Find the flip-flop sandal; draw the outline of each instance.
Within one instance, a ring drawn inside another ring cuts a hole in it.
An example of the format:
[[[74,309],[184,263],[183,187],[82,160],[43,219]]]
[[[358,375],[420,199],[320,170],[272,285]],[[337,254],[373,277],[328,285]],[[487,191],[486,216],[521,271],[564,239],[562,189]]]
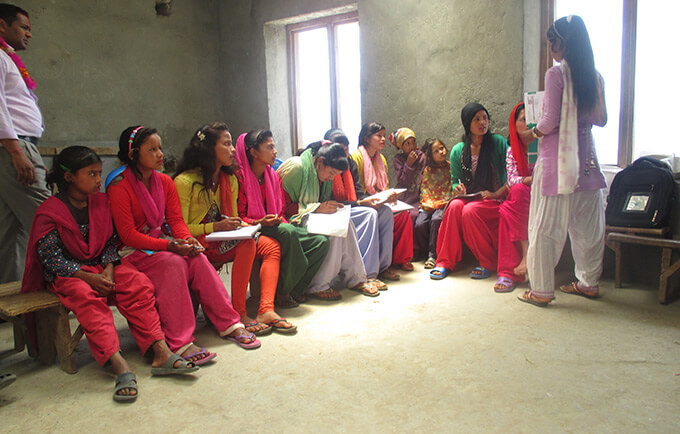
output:
[[[151,376],[159,376],[174,375],[189,374],[198,371],[199,369],[198,365],[206,363],[216,357],[217,353],[212,353],[200,361],[202,363],[196,362],[191,362],[177,354],[172,354],[165,363],[159,367],[151,367]],[[186,357],[194,356],[200,354],[206,354],[205,347],[202,352],[196,353]],[[175,368],[175,363],[179,361],[181,363]]]
[[[449,273],[448,269],[444,267],[434,267],[430,272],[430,279],[435,280],[441,280],[447,277]],[[440,274],[435,274],[437,272]]]
[[[489,277],[490,273],[488,269],[487,269],[483,267],[480,266],[473,268],[472,272],[468,275],[472,278],[475,279],[485,279]]]
[[[494,291],[497,293],[507,293],[511,292],[515,289],[515,285],[513,280],[505,276],[500,276],[494,286]],[[498,288],[499,285],[502,288]]]
[[[290,295],[292,299],[296,302],[300,304],[308,302],[307,301],[307,297],[303,294],[297,294],[291,293]]]
[[[187,363],[192,364],[197,367],[205,364],[217,357],[217,353],[210,353],[206,348],[202,348],[201,351],[192,354],[185,357],[182,357]],[[204,357],[200,359],[194,361],[190,361],[191,357],[200,356],[203,355]],[[170,365],[174,370],[174,360]],[[159,374],[162,375],[166,375],[173,374],[173,371],[168,374]],[[177,372],[180,373],[185,373],[183,372]],[[180,363],[180,368],[182,365]],[[162,366],[165,367],[165,364]],[[153,376],[153,370],[152,373]]]
[[[572,282],[569,284],[560,286],[559,288],[562,292],[577,295],[582,296],[589,299],[596,299],[600,297],[599,292],[592,294],[586,292],[578,286],[578,282]],[[593,287],[598,289],[598,287]]]
[[[0,389],[4,388],[8,386],[13,383],[16,379],[16,375],[12,374],[7,373],[9,374],[4,374],[0,375]]]
[[[314,293],[307,294],[307,296],[318,299],[324,301],[336,301],[341,299],[342,295],[333,289],[329,288],[329,289]]]
[[[388,290],[388,285],[378,279],[371,279],[367,282],[372,285],[372,286],[380,291],[384,291]]]
[[[291,334],[297,332],[297,327],[291,323],[289,327],[281,326],[276,325],[282,322],[287,322],[286,318],[281,318],[265,323],[271,327],[271,329],[279,333],[286,334]]]
[[[431,257],[427,259],[424,265],[424,269],[433,269],[436,265],[436,259],[432,257]]]
[[[131,372],[127,372],[122,374],[121,374],[116,378],[114,391],[113,398],[114,401],[124,403],[130,403],[136,400],[139,394],[138,387],[135,374]],[[132,389],[136,391],[136,394],[132,395],[122,395],[118,393],[124,389]]]
[[[400,275],[394,271],[388,268],[379,274],[379,278],[382,280],[395,281],[399,281],[400,279]]]
[[[245,322],[244,326],[248,332],[252,333],[256,336],[263,336],[271,334],[273,330],[271,326],[267,324],[263,324],[257,321],[246,323]],[[255,327],[259,325],[264,325],[268,326],[264,328],[259,330],[248,330],[248,327]]]
[[[544,301],[544,299],[540,299],[536,298],[530,290],[525,290],[523,294],[517,296],[519,300],[539,307],[546,307],[552,300],[552,299],[548,301]]]
[[[355,291],[360,292],[362,295],[370,297],[376,297],[380,295],[380,292],[376,288],[369,284],[365,282],[358,285],[348,289]],[[375,292],[370,291],[370,289],[375,289]]]
[[[400,264],[400,268],[404,271],[413,271],[414,269],[414,267],[412,263],[410,262],[405,262],[407,263]]]
[[[256,336],[252,333],[249,335],[239,335],[235,337],[227,336],[226,337],[227,340],[237,343],[240,347],[247,350],[256,349],[261,346],[261,342],[254,337]],[[253,339],[252,342],[246,343],[241,341],[237,338],[244,338]]]

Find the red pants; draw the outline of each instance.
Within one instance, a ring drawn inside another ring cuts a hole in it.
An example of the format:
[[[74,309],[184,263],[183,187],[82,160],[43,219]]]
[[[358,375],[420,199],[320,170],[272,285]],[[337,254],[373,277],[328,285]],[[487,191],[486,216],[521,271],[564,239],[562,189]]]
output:
[[[95,360],[102,366],[120,349],[118,335],[109,305],[115,305],[128,322],[131,331],[143,355],[155,341],[165,339],[155,307],[154,289],[148,278],[128,262],[114,267],[115,292],[106,298],[101,296],[84,281],[75,277],[58,277],[47,287],[57,295],[66,308],[73,312],[83,329]],[[104,270],[101,266],[82,266],[80,270],[99,274]]]
[[[437,266],[453,270],[462,257],[462,244],[464,240],[482,267],[493,270],[497,267],[499,204],[496,200],[489,200],[467,201],[463,199],[454,199],[449,204],[444,215],[439,231],[437,245]]]
[[[515,184],[510,189],[507,199],[501,204],[499,212],[498,265],[498,276],[504,276],[511,279],[516,282],[520,282],[524,280],[525,276],[518,276],[513,273],[514,268],[520,263],[522,256],[522,250],[520,242],[528,239],[528,225],[529,211],[531,187],[524,184]]]
[[[164,334],[169,347],[174,352],[192,342],[196,323],[189,287],[202,307],[205,314],[215,327],[221,336],[229,334],[240,325],[240,317],[231,304],[228,293],[217,273],[203,253],[190,258],[166,251],[158,251],[151,255],[138,251],[122,260],[131,263],[151,280],[155,289],[156,305]]]
[[[241,240],[236,247],[222,254],[218,254],[212,246],[218,243],[206,243],[203,238],[198,240],[206,246],[206,254],[211,263],[224,263],[233,261],[231,285],[232,302],[235,310],[242,316],[246,315],[246,297],[254,256],[262,260],[259,273],[260,281],[260,306],[258,310],[258,315],[274,310],[274,304],[280,268],[280,247],[279,242],[266,236],[260,235],[256,243],[252,240]]]
[[[413,254],[413,222],[408,211],[403,211],[394,215],[393,246],[392,264],[400,265],[411,261]]]

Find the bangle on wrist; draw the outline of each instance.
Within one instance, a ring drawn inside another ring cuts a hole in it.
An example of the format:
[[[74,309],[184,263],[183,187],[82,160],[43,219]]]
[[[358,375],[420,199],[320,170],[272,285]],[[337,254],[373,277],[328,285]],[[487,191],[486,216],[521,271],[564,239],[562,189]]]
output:
[[[539,137],[537,133],[536,127],[534,126],[531,130],[532,136],[534,139],[538,139]]]
[[[20,147],[11,151],[9,152],[12,154],[24,153],[23,152],[23,148]]]

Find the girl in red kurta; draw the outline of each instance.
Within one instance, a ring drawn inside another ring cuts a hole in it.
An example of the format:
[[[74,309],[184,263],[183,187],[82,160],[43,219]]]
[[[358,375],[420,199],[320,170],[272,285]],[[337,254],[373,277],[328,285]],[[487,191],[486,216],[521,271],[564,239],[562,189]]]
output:
[[[526,259],[528,248],[528,224],[533,165],[528,165],[527,146],[522,143],[519,134],[528,130],[525,119],[524,103],[520,103],[512,111],[509,121],[509,134],[510,148],[507,153],[506,162],[509,192],[505,201],[500,205],[499,216],[498,265],[497,273],[499,277],[494,287],[495,292],[510,292],[515,288],[515,283],[524,281],[527,272]]]
[[[191,234],[183,220],[179,201],[174,183],[168,176],[156,171],[162,166],[163,160],[161,141],[156,129],[138,126],[127,128],[120,136],[118,158],[128,165],[122,175],[112,181],[107,191],[112,204],[113,219],[123,245],[122,256],[150,278],[155,287],[156,304],[166,338],[171,349],[198,363],[215,356],[194,344],[195,317],[192,305],[190,289],[201,304],[204,312],[222,337],[235,342],[245,349],[259,348],[260,343],[252,333],[246,331],[240,321],[240,316],[234,309],[221,280],[203,252],[203,247]]]
[[[100,192],[102,164],[96,153],[87,147],[75,146],[64,149],[55,159],[54,168],[48,177],[48,182],[58,184],[59,193],[45,201],[37,210],[31,232],[22,292],[31,292],[46,288],[57,295],[65,306],[75,314],[85,333],[93,355],[101,366],[109,364],[118,377],[113,398],[117,401],[131,401],[137,398],[136,377],[120,352],[119,341],[109,304],[116,305],[119,311],[128,321],[129,327],[143,354],[153,349],[152,375],[178,374],[194,372],[199,368],[170,351],[166,343],[154,305],[154,289],[149,279],[128,263],[121,263],[116,249],[117,237],[114,233],[108,197]]]

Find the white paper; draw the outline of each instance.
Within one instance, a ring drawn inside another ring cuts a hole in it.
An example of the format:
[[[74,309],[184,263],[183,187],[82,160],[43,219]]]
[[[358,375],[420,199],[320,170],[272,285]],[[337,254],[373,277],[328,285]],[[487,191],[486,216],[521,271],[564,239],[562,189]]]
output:
[[[405,192],[407,188],[391,188],[364,198],[367,199],[378,199],[377,205],[382,204],[394,193],[399,194]]]
[[[258,224],[254,226],[245,226],[234,230],[228,231],[219,231],[206,235],[206,241],[222,241],[229,240],[250,239],[254,238],[257,232],[261,229],[261,225]]]
[[[537,92],[526,92],[524,96],[525,110],[525,116],[527,125],[536,125],[540,120],[542,116],[542,110],[543,100],[545,92],[543,91],[539,91]]]
[[[390,208],[391,208],[392,212],[395,213],[408,210],[413,209],[413,206],[406,203],[398,200],[395,204],[387,203],[383,204],[386,206]]]
[[[345,238],[347,234],[350,218],[351,206],[345,206],[341,208],[338,208],[336,212],[332,214],[316,213],[309,214],[306,227],[309,233],[340,237]]]

